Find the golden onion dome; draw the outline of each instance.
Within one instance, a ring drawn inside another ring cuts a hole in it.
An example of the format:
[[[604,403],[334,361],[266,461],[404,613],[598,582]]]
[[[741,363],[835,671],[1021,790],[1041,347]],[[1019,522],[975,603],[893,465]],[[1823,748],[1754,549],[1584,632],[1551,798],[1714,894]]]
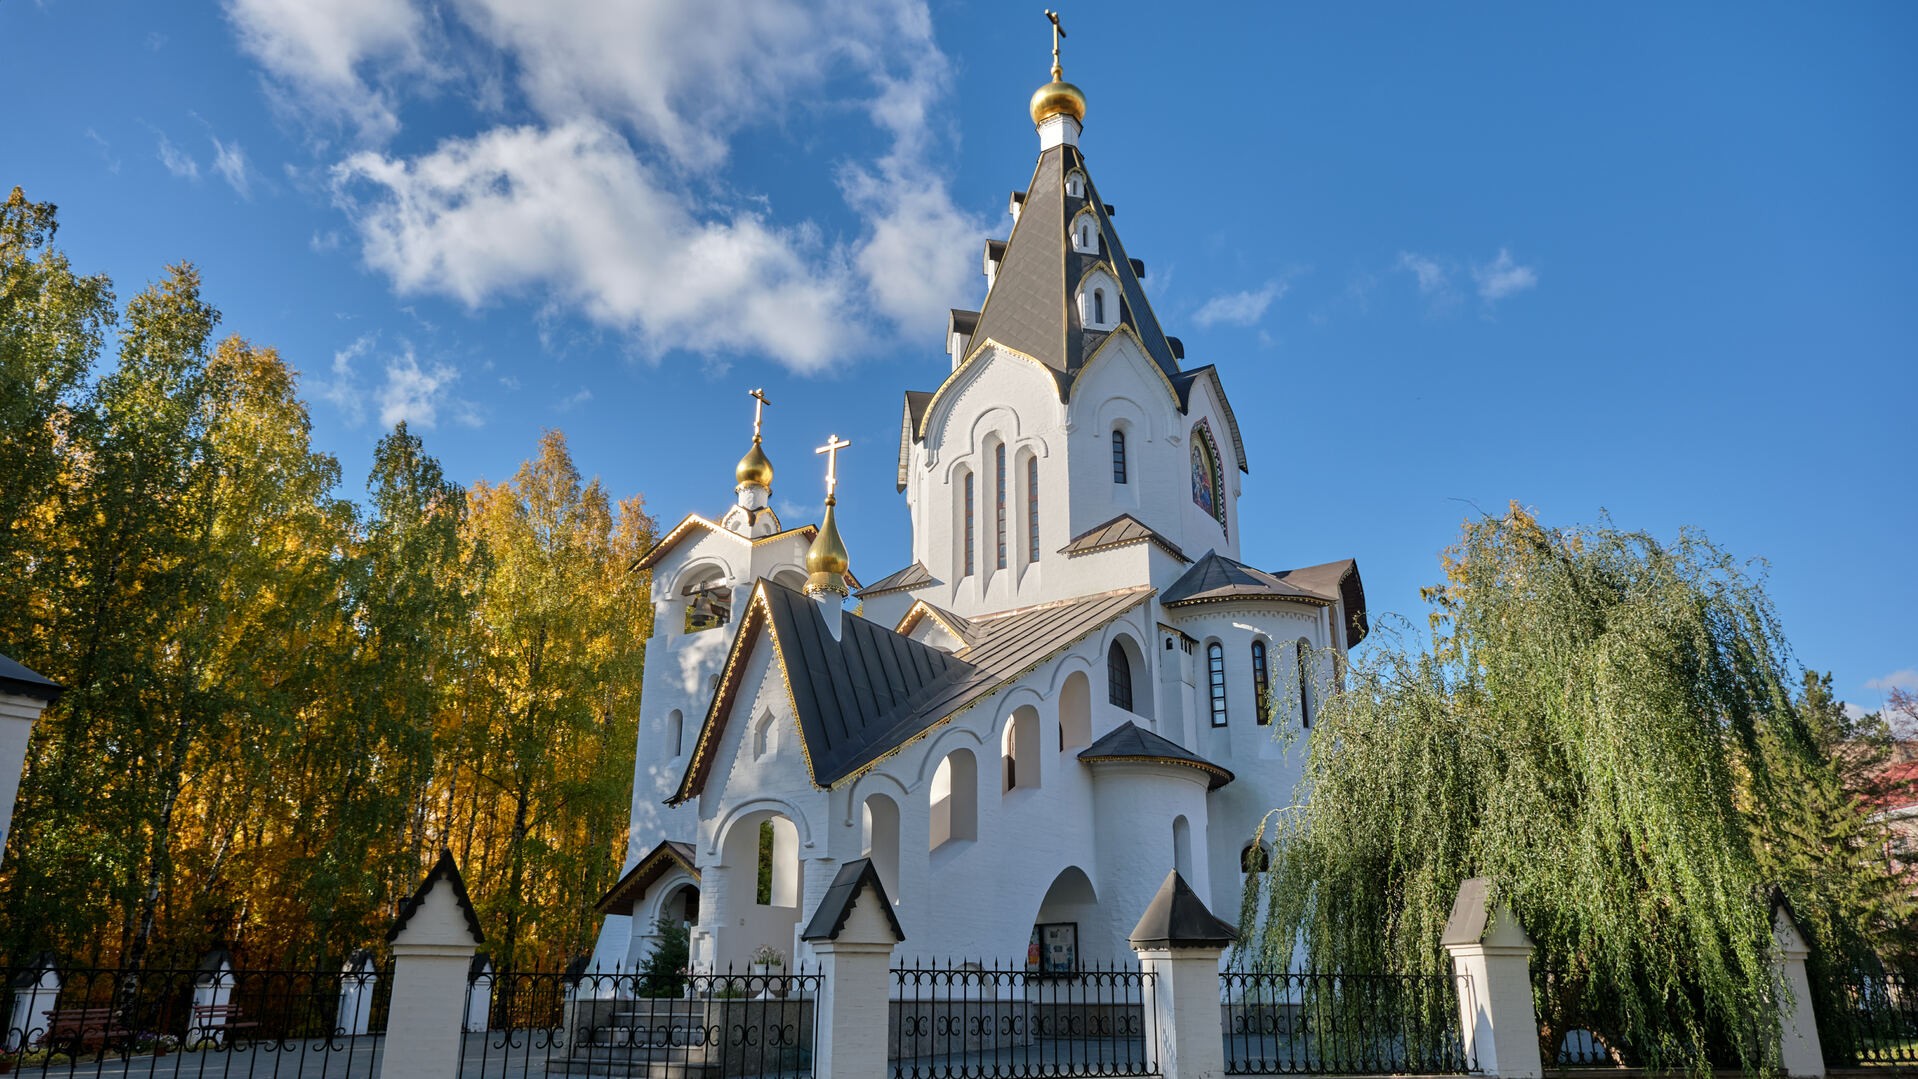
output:
[[[808,590],[831,590],[843,594],[848,590],[844,576],[849,568],[849,555],[836,524],[834,503],[829,501],[820,527],[810,546],[806,559],[806,567],[809,573]]]
[[[741,458],[736,467],[736,481],[738,486],[756,485],[770,489],[773,479],[773,468],[769,460],[763,452],[760,439],[756,436],[748,453]]]
[[[1029,111],[1035,125],[1041,124],[1051,116],[1066,114],[1082,124],[1086,111],[1086,96],[1076,85],[1061,80],[1055,72],[1054,80],[1040,87],[1031,97]]]

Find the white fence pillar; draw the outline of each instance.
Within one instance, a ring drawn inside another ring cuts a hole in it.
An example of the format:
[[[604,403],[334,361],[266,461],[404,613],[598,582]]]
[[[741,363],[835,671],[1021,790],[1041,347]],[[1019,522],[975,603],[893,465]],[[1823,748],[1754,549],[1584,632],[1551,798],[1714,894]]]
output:
[[[1142,970],[1151,975],[1144,983],[1143,994],[1150,1048],[1155,1048],[1162,1079],[1214,1079],[1226,1073],[1221,1009],[1219,960],[1225,948],[1238,938],[1236,928],[1213,915],[1175,869],[1149,904],[1129,939],[1140,958]]]
[[[231,1019],[231,997],[235,981],[230,955],[223,949],[214,949],[201,959],[195,978],[188,1032],[186,1042],[189,1047],[202,1046],[218,1047],[225,1044],[226,1029]]]
[[[45,709],[61,696],[63,688],[5,656],[0,654],[0,858],[3,858],[10,833],[10,823],[33,726]]]
[[[368,1033],[372,1006],[379,978],[372,953],[365,948],[354,952],[343,966],[340,976],[340,994],[335,1028],[341,1036],[360,1036]]]
[[[471,1033],[482,1033],[489,1030],[494,974],[490,958],[481,953],[472,959],[469,969],[467,999],[464,1023],[464,1031]]]
[[[1795,919],[1781,894],[1773,903],[1774,973],[1780,1010],[1781,1038],[1781,1071],[1789,1077],[1823,1077],[1827,1072],[1814,1014],[1810,985],[1805,963],[1810,947],[1796,925]]]
[[[435,867],[403,907],[389,936],[394,960],[394,981],[380,1071],[381,1079],[455,1079],[459,1070],[466,982],[470,961],[484,938],[458,870],[448,852],[443,850]]]
[[[1461,1022],[1466,1051],[1482,1073],[1502,1079],[1536,1079],[1544,1074],[1530,970],[1533,943],[1507,905],[1494,906],[1490,880],[1475,877],[1462,883],[1442,940],[1451,957],[1457,979]]]
[[[13,1000],[4,1041],[5,1051],[18,1052],[39,1043],[50,1032],[51,1014],[56,1008],[63,982],[52,953],[40,953],[28,968],[17,974],[12,986]]]
[[[811,946],[820,963],[821,986],[815,1005],[814,1075],[824,1076],[882,1076],[887,1074],[890,957],[894,948],[904,937],[891,903],[869,859],[857,859],[842,864],[800,937]]]

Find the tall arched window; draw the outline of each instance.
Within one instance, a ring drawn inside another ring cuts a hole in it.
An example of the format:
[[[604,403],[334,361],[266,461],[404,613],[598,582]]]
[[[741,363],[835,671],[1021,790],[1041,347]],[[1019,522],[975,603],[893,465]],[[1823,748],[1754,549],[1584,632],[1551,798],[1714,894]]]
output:
[[[1125,431],[1116,427],[1111,434],[1113,477],[1115,484],[1127,484],[1127,460]]]
[[[1211,725],[1215,727],[1227,726],[1225,667],[1222,645],[1215,641],[1207,645],[1207,656],[1210,702]]]
[[[1217,450],[1205,421],[1201,420],[1194,428],[1191,439],[1191,485],[1193,502],[1224,526],[1226,522],[1224,479]]]
[[[1106,323],[1105,304],[1105,295],[1103,289],[1095,289],[1093,295],[1093,321],[1096,326],[1102,326]]]
[[[1003,791],[1008,792],[1021,788],[1036,788],[1041,785],[1039,753],[1038,749],[1040,721],[1037,711],[1030,704],[1017,709],[1007,723],[1002,736],[1002,757]]]
[[[1007,484],[1006,447],[1002,442],[995,449],[995,478],[994,482],[996,546],[996,568],[1005,569],[1008,564]]]
[[[1110,646],[1108,654],[1108,672],[1109,700],[1112,705],[1133,712],[1133,684],[1130,660],[1121,643],[1116,640]]]
[[[1256,721],[1260,726],[1270,723],[1270,687],[1268,669],[1266,644],[1262,641],[1256,640],[1251,643],[1251,659],[1255,697]]]
[[[1302,725],[1309,729],[1313,720],[1314,702],[1312,698],[1312,680],[1310,668],[1310,648],[1306,639],[1300,638],[1296,644]]]
[[[1040,557],[1039,520],[1038,469],[1036,456],[1027,458],[1026,467],[1027,506],[1028,520],[1028,562],[1037,562]]]
[[[974,476],[969,472],[964,476],[963,485],[964,518],[963,529],[963,574],[969,576],[975,572],[975,489]]]
[[[929,849],[935,849],[949,841],[975,839],[977,835],[977,811],[978,789],[977,762],[972,752],[966,749],[956,749],[939,763],[929,788],[930,814]]]

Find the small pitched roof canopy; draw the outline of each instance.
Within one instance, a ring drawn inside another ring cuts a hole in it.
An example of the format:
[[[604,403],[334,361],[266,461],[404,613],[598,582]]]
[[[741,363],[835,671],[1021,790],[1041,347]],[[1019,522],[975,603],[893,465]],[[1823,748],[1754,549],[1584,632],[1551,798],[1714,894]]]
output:
[[[801,935],[803,941],[837,940],[861,895],[869,890],[876,905],[883,913],[896,943],[905,939],[905,935],[877,872],[870,859],[859,857],[842,865]]]
[[[930,573],[923,563],[915,561],[908,566],[889,575],[858,591],[855,595],[864,598],[895,592],[911,591],[940,583]]]
[[[1209,552],[1160,595],[1162,606],[1174,607],[1241,600],[1276,599],[1325,606],[1343,602],[1347,618],[1346,647],[1352,647],[1362,641],[1368,631],[1362,583],[1354,560],[1349,559],[1296,569],[1271,572],[1260,570],[1215,552]]]
[[[681,805],[702,790],[742,681],[746,654],[760,635],[767,637],[799,721],[802,748],[815,785],[824,789],[857,775],[1065,649],[1138,607],[1153,594],[1148,586],[1123,589],[963,620],[977,639],[958,653],[947,653],[848,612],[837,639],[828,632],[816,602],[776,582],[761,579],[741,620],[716,691],[680,784],[668,804]]]
[[[474,944],[484,944],[484,936],[475,910],[468,894],[461,875],[448,849],[443,848],[435,865],[412,896],[402,902],[398,915],[387,936],[389,944],[396,940],[423,906],[436,887],[443,881],[451,886],[454,898],[464,918]]]
[[[63,687],[28,668],[7,656],[0,654],[0,693],[28,697],[52,703],[65,691]]]
[[[701,875],[695,863],[696,851],[692,844],[669,840],[660,843],[615,883],[595,905],[595,912],[604,915],[632,915],[639,900],[643,899],[648,889],[675,868],[681,869],[697,880]]]
[[[1235,927],[1213,915],[1175,869],[1168,876],[1130,935],[1130,942],[1135,948],[1154,947],[1226,946],[1237,940],[1238,933]]]
[[[1205,773],[1209,776],[1208,790],[1216,790],[1236,778],[1231,771],[1202,758],[1171,741],[1127,721],[1077,754],[1079,760],[1092,763],[1137,762],[1185,766]]]
[[[1134,543],[1151,542],[1182,562],[1192,561],[1176,544],[1127,513],[1122,514],[1086,530],[1068,542],[1059,552],[1069,555],[1078,555]]]

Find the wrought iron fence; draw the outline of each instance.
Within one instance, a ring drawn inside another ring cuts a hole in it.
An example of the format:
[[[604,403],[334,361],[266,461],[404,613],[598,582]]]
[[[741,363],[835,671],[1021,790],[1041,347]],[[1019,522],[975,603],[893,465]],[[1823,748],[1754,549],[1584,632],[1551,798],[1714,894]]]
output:
[[[480,977],[469,984],[461,1079],[538,1075],[634,1075],[790,1077],[812,1077],[817,1001],[822,979],[817,971],[788,973],[690,973],[664,977],[617,969],[575,972],[501,972]]]
[[[890,1074],[897,1079],[953,1079],[959,1077],[1090,1076],[1158,1076],[1154,1022],[1144,1007],[1144,996],[1155,975],[1130,965],[1093,966],[1069,973],[1042,974],[1021,964],[921,964],[893,969],[889,1042]]]
[[[73,968],[46,963],[0,968],[0,1018],[7,1023],[0,1047],[0,1069],[27,1075],[179,1077],[188,1076],[372,1079],[386,1022],[391,983],[390,971],[237,970],[216,968]]]
[[[1536,967],[1532,971],[1535,1011],[1539,1022],[1542,1060],[1546,1068],[1611,1067],[1623,1064],[1616,1038],[1604,1030],[1605,1024],[1598,1009],[1588,1000],[1588,980],[1582,973],[1554,968]]]
[[[1853,976],[1842,982],[1840,996],[1842,1013],[1828,1017],[1820,1032],[1828,1063],[1838,1066],[1888,1066],[1903,1068],[1918,1065],[1918,977],[1900,971]]]
[[[1464,1073],[1476,1070],[1461,1033],[1459,998],[1472,992],[1469,979],[1453,975],[1359,975],[1281,972],[1255,969],[1220,974],[1227,1074],[1327,1074]]]

